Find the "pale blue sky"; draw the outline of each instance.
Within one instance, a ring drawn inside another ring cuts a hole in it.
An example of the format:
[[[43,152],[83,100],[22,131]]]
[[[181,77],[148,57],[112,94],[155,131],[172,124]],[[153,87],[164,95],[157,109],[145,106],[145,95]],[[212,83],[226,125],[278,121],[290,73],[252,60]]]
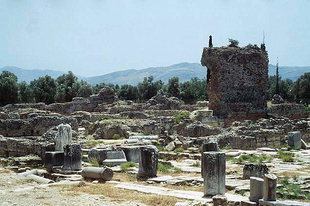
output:
[[[0,66],[16,66],[28,69],[50,69],[66,71],[71,70],[78,75],[91,76],[126,69],[140,69],[153,66],[164,66],[182,62],[200,62],[202,48],[208,44],[208,36],[212,33],[214,46],[227,45],[227,38],[238,39],[243,47],[249,43],[258,44],[262,43],[262,35],[265,30],[267,49],[269,53],[270,63],[275,64],[278,55],[280,65],[297,66],[305,66],[310,65],[310,0],[159,0],[0,0]]]

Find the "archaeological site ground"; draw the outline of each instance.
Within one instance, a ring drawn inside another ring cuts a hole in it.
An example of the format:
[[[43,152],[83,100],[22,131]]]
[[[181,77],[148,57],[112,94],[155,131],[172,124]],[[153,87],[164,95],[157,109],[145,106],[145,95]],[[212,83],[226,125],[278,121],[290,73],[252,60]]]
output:
[[[240,47],[233,45],[222,47],[213,47],[212,43],[203,49],[201,64],[208,68],[207,85],[208,100],[185,103],[177,97],[170,97],[160,92],[145,102],[141,101],[121,100],[112,88],[104,87],[99,92],[88,97],[74,97],[72,101],[60,103],[26,103],[8,104],[0,108],[0,205],[107,205],[140,206],[145,205],[158,206],[200,206],[204,205],[225,206],[231,205],[252,206],[293,206],[310,205],[310,111],[308,105],[285,101],[277,94],[272,100],[268,100],[268,53],[264,44],[259,47],[255,45]]]

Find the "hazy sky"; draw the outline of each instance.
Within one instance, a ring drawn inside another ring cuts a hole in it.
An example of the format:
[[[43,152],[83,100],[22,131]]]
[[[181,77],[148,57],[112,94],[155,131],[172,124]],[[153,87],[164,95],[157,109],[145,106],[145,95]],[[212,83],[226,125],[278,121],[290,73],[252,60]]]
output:
[[[50,69],[66,71],[70,70],[79,75],[89,76],[108,73],[114,71],[128,69],[140,69],[153,66],[164,66],[182,62],[200,62],[202,48],[208,44],[208,35],[213,34],[213,46],[227,45],[227,38],[238,39],[242,47],[249,43],[258,44],[262,43],[263,30],[266,35],[266,43],[269,54],[270,63],[275,64],[278,55],[280,65],[305,66],[310,65],[310,0],[159,0],[0,0],[0,66],[15,66],[28,69]]]

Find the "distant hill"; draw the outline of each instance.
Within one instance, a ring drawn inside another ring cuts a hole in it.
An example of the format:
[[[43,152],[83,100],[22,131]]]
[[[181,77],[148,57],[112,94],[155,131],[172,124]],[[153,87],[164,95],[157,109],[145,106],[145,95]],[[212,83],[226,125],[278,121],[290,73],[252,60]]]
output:
[[[135,85],[142,81],[143,81],[144,77],[152,76],[154,77],[154,81],[161,80],[167,83],[169,79],[176,76],[179,77],[180,81],[183,82],[195,77],[203,78],[206,76],[207,68],[202,66],[197,63],[182,63],[164,67],[154,67],[138,70],[134,69],[115,72],[99,76],[85,78],[86,81],[92,84],[96,84],[104,82],[105,83],[120,84],[118,85],[128,84]]]
[[[302,75],[307,72],[310,72],[310,66],[296,67],[298,66],[279,66],[279,73],[282,79],[290,79],[294,81],[296,80]],[[270,64],[269,67],[269,75],[275,75],[276,73],[276,66]]]
[[[0,68],[0,73],[3,71],[9,71],[15,74],[18,78],[18,80],[19,82],[24,81],[28,82],[28,83],[33,80],[43,76],[48,75],[54,78],[56,78],[61,75],[65,73],[66,72],[51,70],[28,69],[24,69],[16,67],[10,66],[5,66],[7,67]]]
[[[181,63],[169,66],[163,67],[154,67],[138,70],[135,69],[119,71],[103,75],[91,77],[86,78],[78,76],[81,79],[85,80],[93,85],[100,83],[109,83],[122,85],[127,84],[135,85],[142,81],[143,81],[144,77],[153,76],[155,81],[160,80],[167,82],[170,78],[175,77],[179,77],[181,82],[187,81],[195,77],[202,78],[206,78],[207,68],[202,66],[197,63]],[[65,73],[61,71],[47,70],[40,70],[36,69],[30,70],[23,69],[16,67],[10,67],[6,67],[0,68],[0,72],[7,70],[13,73],[18,77],[18,81],[24,81],[29,82],[42,76],[49,75],[55,78]],[[301,67],[287,66],[280,66],[279,69],[280,76],[284,79],[290,79],[295,81],[297,79],[306,72],[310,72],[310,66]],[[275,75],[276,67],[273,65],[269,65],[269,75]]]
[[[179,77],[181,82],[187,81],[195,77],[202,78],[206,77],[207,69],[208,68],[204,67],[197,63],[181,63],[165,67],[154,67],[138,70],[133,69],[115,72],[99,76],[85,78],[90,84],[107,83],[117,84],[121,85],[126,84],[130,84],[135,85],[139,82],[143,81],[143,77],[153,76],[155,81],[157,80],[161,80],[167,83],[169,79],[173,77]],[[297,67],[279,66],[279,72],[283,80],[284,79],[288,79],[295,80],[297,79],[306,72],[310,72],[310,66],[304,67]],[[276,66],[272,65],[269,65],[269,75],[275,75]]]

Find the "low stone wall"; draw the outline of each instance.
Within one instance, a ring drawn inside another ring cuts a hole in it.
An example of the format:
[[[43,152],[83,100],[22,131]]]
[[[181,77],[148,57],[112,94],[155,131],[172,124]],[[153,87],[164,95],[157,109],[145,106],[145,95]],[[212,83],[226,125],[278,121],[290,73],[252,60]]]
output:
[[[278,104],[276,105],[272,105],[272,106],[268,108],[268,115],[276,117],[286,117],[292,119],[305,118],[309,117],[310,113],[309,111],[306,111],[304,106],[300,104]]]
[[[42,158],[44,157],[45,151],[53,151],[54,149],[54,144],[40,137],[31,137],[13,138],[0,136],[0,157],[14,157],[30,155],[37,155],[41,157]]]
[[[42,135],[51,128],[57,126],[62,123],[66,123],[71,125],[72,128],[77,129],[78,126],[76,118],[68,117],[46,116],[38,116],[40,117],[36,117],[29,119],[14,119],[0,120],[0,135],[2,135],[8,137],[34,136],[38,136]]]

